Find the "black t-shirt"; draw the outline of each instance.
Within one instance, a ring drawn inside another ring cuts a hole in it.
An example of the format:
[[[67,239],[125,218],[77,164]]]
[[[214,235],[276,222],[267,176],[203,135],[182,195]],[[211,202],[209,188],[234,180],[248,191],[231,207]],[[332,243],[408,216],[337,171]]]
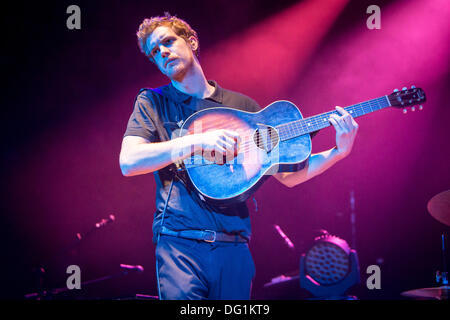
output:
[[[208,99],[199,99],[179,91],[171,84],[155,89],[141,89],[135,100],[134,109],[130,117],[124,136],[140,136],[152,142],[161,142],[169,140],[173,131],[180,128],[184,120],[197,111],[212,107],[208,100],[224,106],[250,112],[256,112],[260,110],[259,105],[252,99],[242,94],[221,88],[214,80],[208,82],[215,87],[214,93]],[[205,202],[200,199],[198,194],[186,181],[186,176],[183,183],[182,179],[175,179],[164,219],[164,226],[176,231],[189,229],[204,230],[211,230],[239,234],[249,239],[251,235],[251,229],[248,209],[245,203],[241,203],[224,207],[218,207]],[[153,223],[153,240],[155,243],[161,222],[162,213],[173,175],[169,168],[170,166],[154,172],[156,184],[156,210]]]

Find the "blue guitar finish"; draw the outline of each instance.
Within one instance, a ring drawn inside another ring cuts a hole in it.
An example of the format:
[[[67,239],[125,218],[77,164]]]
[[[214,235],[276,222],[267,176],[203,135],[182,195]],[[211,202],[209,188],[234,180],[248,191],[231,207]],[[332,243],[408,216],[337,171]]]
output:
[[[241,139],[236,157],[232,159],[226,159],[225,163],[219,164],[207,160],[200,154],[196,154],[184,160],[184,166],[193,185],[206,200],[219,205],[245,201],[267,178],[278,172],[293,172],[303,168],[311,153],[311,133],[330,126],[329,118],[331,114],[338,114],[336,110],[330,111],[304,119],[298,108],[291,102],[282,100],[273,103],[256,113],[247,112],[225,107],[210,108],[198,112],[190,116],[184,123],[179,136],[202,133],[211,130],[225,129],[232,130],[238,133]],[[412,86],[411,89],[404,88],[400,91],[396,90],[391,94],[343,108],[355,118],[390,106],[399,108],[403,108],[420,104],[426,101],[425,93],[422,89]],[[423,110],[421,105],[418,110]]]
[[[195,155],[189,159],[184,160],[186,170],[195,188],[205,197],[209,200],[218,200],[221,204],[239,201],[245,201],[265,179],[278,172],[296,171],[301,168],[310,155],[311,151],[311,139],[309,133],[285,141],[281,141],[276,127],[295,120],[303,119],[301,112],[294,104],[288,101],[277,101],[256,113],[252,113],[230,108],[212,108],[199,111],[187,119],[183,125],[180,135],[205,132],[210,130],[227,129],[238,132],[242,140],[236,157],[222,165],[206,160],[200,155]]]

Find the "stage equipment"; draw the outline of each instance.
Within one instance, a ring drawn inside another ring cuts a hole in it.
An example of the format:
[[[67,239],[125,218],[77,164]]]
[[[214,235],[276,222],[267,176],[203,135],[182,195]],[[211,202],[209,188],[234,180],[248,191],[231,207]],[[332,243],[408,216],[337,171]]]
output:
[[[446,263],[445,244],[445,238],[443,233],[441,239],[442,252],[443,266],[443,271],[436,271],[436,283],[443,286],[437,287],[415,289],[407,291],[401,293],[401,295],[412,298],[431,299],[444,300],[448,300],[449,296],[449,291],[450,287],[448,281],[448,275]]]
[[[435,287],[427,288],[416,289],[407,291],[401,293],[402,296],[413,298],[431,299],[444,300],[448,300],[449,294],[450,286],[446,285],[448,286]]]
[[[101,282],[108,280],[117,278],[125,276],[131,273],[144,273],[144,268],[140,265],[136,265],[120,264],[119,271],[116,273],[108,275],[98,278],[82,282],[81,284],[81,288],[85,288],[86,286]],[[61,296],[65,293],[69,293],[71,290],[66,287],[62,287],[58,288],[50,289],[44,292],[46,294],[42,295],[41,293],[31,293],[24,296],[27,299],[33,299],[37,300],[46,299],[48,300],[53,299],[57,299],[59,294]]]
[[[295,250],[295,247],[293,243],[289,238],[282,230],[279,225],[274,225],[274,227],[277,232],[284,241],[285,243],[290,249]]]
[[[136,265],[120,264],[119,271],[116,273],[108,275],[98,278],[82,282],[81,284],[81,288],[83,288],[89,285],[107,280],[113,279],[128,275],[130,273],[142,273],[144,272],[144,268],[140,265]],[[63,288],[58,288],[50,290],[50,294],[53,296],[64,293],[69,292],[69,289],[66,287],[61,287]]]
[[[427,205],[428,212],[432,215],[431,216],[440,222],[450,227],[450,190],[447,190],[436,195],[431,199],[429,201]]]
[[[351,232],[352,236],[351,245],[354,250],[356,250],[356,221],[355,202],[355,194],[354,190],[351,190],[350,193],[350,214]]]
[[[157,300],[159,299],[158,296],[156,296],[145,294],[136,294],[132,296],[120,297],[113,299],[114,300]]]
[[[427,204],[427,208],[430,214],[438,221],[450,227],[450,190],[447,190],[440,193],[431,198]],[[442,266],[444,270],[436,272],[436,283],[444,285],[441,290],[444,294],[445,299],[448,299],[448,280],[447,259],[446,254],[445,235],[442,233],[441,238]],[[437,296],[442,297],[439,293]]]
[[[99,220],[91,229],[84,233],[80,232],[76,234],[76,238],[67,246],[60,249],[57,253],[50,257],[48,259],[47,263],[38,265],[33,268],[33,272],[37,286],[38,292],[29,293],[24,296],[27,299],[51,299],[55,295],[66,291],[65,288],[51,289],[47,288],[46,279],[46,265],[51,264],[73,250],[78,248],[80,244],[95,233],[109,224],[114,222],[116,218],[112,213],[107,218]],[[138,267],[143,268],[140,266],[132,266],[121,264],[121,271],[120,275],[125,275],[131,270],[127,267]],[[95,282],[100,281],[102,278],[92,281]],[[144,271],[138,268],[134,271]],[[112,276],[104,277],[105,279],[116,276]],[[85,285],[89,283],[81,283]]]
[[[270,282],[264,284],[264,287],[269,287],[282,283],[288,282],[299,279],[299,276],[298,271],[294,271],[296,272],[291,272],[292,275],[283,274],[276,277],[272,278]]]
[[[345,293],[349,288],[359,283],[360,279],[358,260],[356,251],[351,249],[346,241],[330,234],[324,230],[322,235],[314,239],[314,242],[310,249],[300,257],[300,287],[309,291],[316,299],[343,300],[349,300],[356,299],[356,297],[346,296]]]

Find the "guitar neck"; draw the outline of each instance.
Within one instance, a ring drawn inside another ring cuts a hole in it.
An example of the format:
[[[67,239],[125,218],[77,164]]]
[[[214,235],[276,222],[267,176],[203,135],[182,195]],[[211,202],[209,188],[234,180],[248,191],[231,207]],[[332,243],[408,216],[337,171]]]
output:
[[[325,128],[331,125],[329,120],[331,114],[341,115],[335,110],[334,110],[307,118],[285,123],[276,127],[278,131],[281,141],[287,140]],[[383,96],[378,98],[359,103],[354,105],[348,106],[344,108],[354,118],[362,116],[369,113],[377,111],[390,106],[391,104],[387,96]]]

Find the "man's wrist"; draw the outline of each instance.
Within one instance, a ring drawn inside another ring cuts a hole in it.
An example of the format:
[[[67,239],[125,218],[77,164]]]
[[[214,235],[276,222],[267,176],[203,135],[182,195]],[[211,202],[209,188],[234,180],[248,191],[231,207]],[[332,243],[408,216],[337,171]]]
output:
[[[201,144],[198,143],[198,138],[195,134],[185,135],[186,149],[187,150],[189,150],[190,155],[193,155],[197,153],[202,150],[202,148]]]
[[[331,149],[331,151],[332,157],[338,161],[342,160],[343,159],[347,156],[347,154],[339,150],[337,146],[336,146]]]

